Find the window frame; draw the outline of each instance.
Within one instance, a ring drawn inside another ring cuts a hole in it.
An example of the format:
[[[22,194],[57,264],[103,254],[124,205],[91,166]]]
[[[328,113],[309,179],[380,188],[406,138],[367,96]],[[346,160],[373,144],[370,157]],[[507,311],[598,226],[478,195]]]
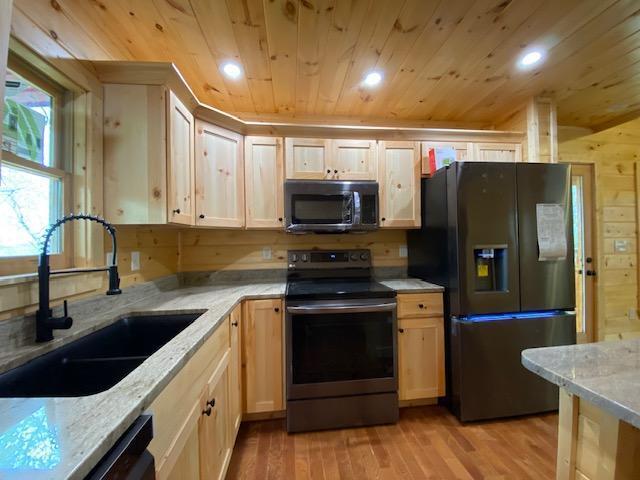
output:
[[[52,96],[53,123],[52,127],[53,155],[53,166],[47,166],[25,159],[7,150],[1,149],[0,172],[3,165],[13,168],[56,179],[61,182],[62,214],[70,211],[73,198],[73,168],[71,150],[71,141],[73,133],[73,117],[72,112],[73,92],[66,89],[14,53],[9,50],[7,68]],[[36,255],[0,257],[0,277],[27,274],[37,272],[38,255]],[[73,266],[74,253],[72,228],[63,228],[61,242],[62,252],[50,255],[50,264],[52,269],[69,268]]]

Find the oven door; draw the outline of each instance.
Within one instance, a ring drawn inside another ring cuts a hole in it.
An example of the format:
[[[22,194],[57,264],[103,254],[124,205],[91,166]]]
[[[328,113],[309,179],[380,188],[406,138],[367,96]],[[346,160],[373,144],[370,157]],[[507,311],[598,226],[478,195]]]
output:
[[[392,299],[361,299],[336,301],[305,301],[287,302],[286,333],[287,399],[291,400],[397,391],[396,312],[396,302]]]

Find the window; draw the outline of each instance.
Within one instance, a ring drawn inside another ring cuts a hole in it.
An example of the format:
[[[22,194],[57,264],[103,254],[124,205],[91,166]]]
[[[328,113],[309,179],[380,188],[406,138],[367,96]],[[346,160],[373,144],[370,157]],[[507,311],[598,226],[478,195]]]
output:
[[[15,264],[16,257],[30,257],[39,254],[41,236],[47,227],[65,213],[65,194],[68,190],[69,176],[65,169],[66,165],[62,158],[63,146],[63,102],[65,93],[63,89],[23,64],[17,59],[10,57],[5,83],[2,141],[2,166],[0,174],[0,260],[13,259]],[[63,230],[59,230],[50,243],[50,253],[63,258],[70,248],[65,248],[71,242],[65,242]]]

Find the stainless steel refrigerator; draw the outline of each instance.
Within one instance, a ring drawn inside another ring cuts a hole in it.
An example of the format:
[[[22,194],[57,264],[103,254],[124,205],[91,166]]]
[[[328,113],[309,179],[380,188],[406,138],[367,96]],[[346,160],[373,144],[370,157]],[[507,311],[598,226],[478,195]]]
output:
[[[447,399],[453,412],[463,421],[486,419],[548,411],[558,408],[558,388],[526,370],[521,364],[521,351],[527,348],[575,343],[575,299],[570,167],[560,164],[456,162],[422,181],[422,229],[408,232],[409,274],[445,286],[445,327]]]

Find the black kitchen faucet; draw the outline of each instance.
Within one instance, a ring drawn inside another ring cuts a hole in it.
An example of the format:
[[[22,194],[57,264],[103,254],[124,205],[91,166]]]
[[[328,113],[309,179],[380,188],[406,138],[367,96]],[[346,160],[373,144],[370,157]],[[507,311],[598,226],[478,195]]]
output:
[[[54,274],[77,273],[107,271],[109,276],[109,285],[106,295],[114,295],[122,293],[119,287],[120,280],[117,269],[117,249],[115,229],[112,225],[100,217],[86,214],[70,214],[53,223],[46,231],[44,235],[42,251],[39,257],[38,273],[39,291],[39,308],[36,314],[36,342],[45,342],[53,339],[53,329],[69,329],[72,324],[72,319],[68,314],[67,303],[64,299],[64,314],[60,317],[53,316],[50,306],[49,277]],[[104,267],[82,269],[50,270],[48,248],[51,237],[54,231],[62,225],[73,220],[88,220],[101,224],[111,236],[113,256],[111,264]]]

